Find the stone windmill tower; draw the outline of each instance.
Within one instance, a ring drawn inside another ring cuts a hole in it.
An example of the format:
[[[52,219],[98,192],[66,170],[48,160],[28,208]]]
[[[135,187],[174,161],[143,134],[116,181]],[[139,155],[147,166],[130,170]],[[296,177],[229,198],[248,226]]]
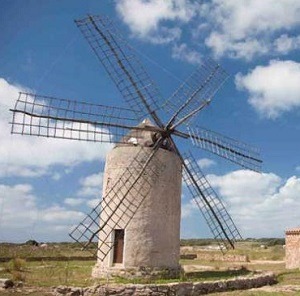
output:
[[[179,87],[169,99],[163,102],[157,89],[149,77],[132,49],[114,27],[108,18],[97,16],[89,16],[75,22],[124,98],[129,107],[128,109],[83,103],[32,94],[21,93],[13,110],[12,133],[97,142],[117,143],[107,157],[103,187],[103,195],[98,204],[70,234],[73,239],[81,243],[84,248],[90,247],[92,241],[99,241],[96,250],[98,261],[93,271],[94,276],[105,276],[109,274],[126,274],[140,275],[144,273],[152,275],[161,271],[170,276],[179,272],[180,210],[181,180],[183,178],[192,197],[209,226],[214,237],[219,243],[221,251],[234,247],[235,241],[241,238],[239,232],[219,197],[211,187],[191,153],[181,154],[178,148],[178,141],[191,140],[194,146],[211,152],[249,169],[258,171],[261,163],[258,157],[258,151],[254,148],[203,128],[190,126],[189,122],[191,118],[196,119],[198,113],[208,105],[216,92],[227,78],[225,71],[213,61],[208,59]]]

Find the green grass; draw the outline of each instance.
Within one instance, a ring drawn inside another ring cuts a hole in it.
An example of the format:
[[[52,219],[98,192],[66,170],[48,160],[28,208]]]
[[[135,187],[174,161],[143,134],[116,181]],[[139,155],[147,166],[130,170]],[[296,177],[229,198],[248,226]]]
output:
[[[284,260],[285,252],[285,251],[282,246],[282,245],[269,246],[268,245],[266,249],[260,248],[261,243],[253,242],[249,243],[245,242],[240,242],[236,244],[236,249],[230,252],[229,254],[236,254],[247,255],[250,260]]]
[[[299,285],[300,283],[300,270],[298,269],[299,270],[295,270],[287,271],[283,272],[278,275],[277,278],[279,282],[279,284],[292,285]]]

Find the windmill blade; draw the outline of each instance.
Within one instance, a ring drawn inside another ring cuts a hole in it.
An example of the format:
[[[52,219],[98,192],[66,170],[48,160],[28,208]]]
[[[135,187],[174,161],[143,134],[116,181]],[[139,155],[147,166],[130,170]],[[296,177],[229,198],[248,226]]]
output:
[[[206,59],[195,71],[173,94],[166,102],[163,108],[172,116],[167,125],[168,127],[173,128],[184,122],[186,122],[197,114],[201,110],[210,103],[212,98],[228,77],[228,75],[221,66],[211,59]]]
[[[262,160],[259,159],[259,150],[255,147],[249,145],[238,141],[220,134],[200,127],[194,127],[188,126],[188,134],[180,133],[184,136],[189,136],[194,146],[198,147],[213,153],[226,159],[243,167],[254,171],[259,172],[261,169]]]
[[[102,200],[70,234],[71,238],[80,243],[85,249],[94,241],[98,240],[97,255],[102,262],[113,247],[113,242],[110,234],[116,229],[125,229],[148,194],[153,186],[157,181],[160,174],[164,169],[164,165],[159,160],[156,156],[156,152],[160,144],[154,149],[144,148],[140,147],[139,151],[130,164],[119,176],[118,180],[112,185],[107,193]]]
[[[155,112],[159,107],[158,100],[160,97],[158,90],[144,69],[138,58],[135,54],[133,50],[124,39],[114,26],[113,22],[109,18],[102,16],[89,16],[83,19],[75,21],[77,25],[100,61],[132,110],[136,113],[137,119],[141,120],[150,115],[158,126],[162,128],[162,124]]]
[[[191,153],[183,155],[184,159],[183,165],[184,169],[183,178],[196,204],[203,215],[214,237],[218,242],[220,249],[223,253],[227,250],[234,247],[234,243],[238,240],[242,238],[238,230],[220,198],[210,185]]]
[[[11,132],[15,134],[30,135],[68,139],[85,141],[114,143],[123,141],[128,130],[137,129],[135,115],[131,110],[126,109],[93,104],[49,97],[26,93],[20,93],[15,105],[14,109],[12,109],[13,115]]]

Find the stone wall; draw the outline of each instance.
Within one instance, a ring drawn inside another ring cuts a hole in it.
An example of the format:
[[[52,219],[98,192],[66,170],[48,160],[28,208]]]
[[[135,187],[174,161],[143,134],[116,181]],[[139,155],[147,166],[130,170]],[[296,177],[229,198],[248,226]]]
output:
[[[55,288],[54,295],[59,296],[63,295],[70,296],[97,296],[103,295],[110,296],[108,295],[123,296],[136,296],[140,295],[147,296],[192,296],[210,294],[208,293],[222,292],[236,290],[242,290],[261,287],[267,285],[271,285],[276,283],[275,275],[269,272],[269,273],[260,274],[250,277],[240,277],[233,279],[219,281],[201,282],[189,282],[177,283],[161,284],[157,285],[153,284],[143,285],[134,285],[130,284],[124,285],[101,285],[85,288],[80,288],[60,286]]]
[[[180,258],[183,259],[191,259],[189,260],[195,259],[209,262],[213,261],[234,262],[249,262],[249,258],[247,255],[229,254],[224,255],[216,249],[208,246],[207,248],[196,246],[183,246],[180,250],[181,253]]]
[[[204,252],[203,253],[199,252],[198,254],[197,252],[197,258],[198,260],[207,261],[214,261],[233,262],[249,262],[249,259],[247,255],[235,255],[231,254],[227,255],[217,254],[211,254]]]
[[[286,254],[285,260],[286,262],[286,268],[289,269],[300,268],[300,228],[296,228],[292,229],[286,230],[286,248],[285,246]]]

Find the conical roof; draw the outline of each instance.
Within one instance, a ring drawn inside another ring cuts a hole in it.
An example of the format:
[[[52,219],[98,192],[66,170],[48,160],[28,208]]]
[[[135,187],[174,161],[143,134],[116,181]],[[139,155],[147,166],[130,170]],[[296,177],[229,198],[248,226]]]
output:
[[[136,146],[151,147],[154,143],[155,136],[156,132],[147,130],[146,128],[149,127],[155,127],[155,126],[152,122],[152,121],[147,118],[146,118],[139,124],[136,126],[141,129],[133,130],[131,130],[126,136],[121,139],[121,143],[117,144],[116,147],[121,145],[125,143],[127,144],[131,144]]]

